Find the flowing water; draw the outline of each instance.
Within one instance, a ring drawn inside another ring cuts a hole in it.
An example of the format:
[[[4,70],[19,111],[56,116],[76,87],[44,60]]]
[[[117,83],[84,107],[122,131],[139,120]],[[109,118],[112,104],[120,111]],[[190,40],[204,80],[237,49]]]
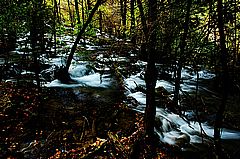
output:
[[[65,64],[66,55],[59,57],[51,58],[47,58],[43,56],[41,60],[46,64],[52,65],[51,67],[42,71],[42,74],[47,74],[53,77],[44,84],[46,87],[73,88],[72,91],[78,98],[82,98],[85,94],[80,91],[76,91],[80,88],[102,88],[106,90],[112,87],[114,81],[109,73],[103,74],[96,72],[90,68],[102,65],[103,62],[109,62],[107,58],[104,61],[104,56],[102,53],[98,53],[97,57],[98,61],[97,63],[82,60],[77,56],[73,59],[69,72],[72,78],[75,82],[71,84],[65,84],[56,79],[52,76],[55,68]],[[214,130],[207,122],[200,123],[196,121],[191,121],[186,118],[173,113],[161,107],[161,105],[157,105],[156,116],[157,125],[155,129],[156,132],[159,136],[161,141],[173,145],[178,145],[182,146],[185,144],[211,143],[212,142]],[[144,70],[146,63],[142,61],[136,61],[135,66],[137,66],[139,71],[124,78],[125,92],[125,96],[132,98],[137,102],[135,106],[129,105],[132,109],[143,113],[146,105],[146,95],[143,91],[139,91],[139,87],[145,88],[144,74]],[[182,72],[182,76],[184,83],[180,85],[183,92],[190,92],[195,91],[196,85],[197,75],[186,68]],[[240,140],[240,132],[227,129],[222,129],[221,138],[227,142],[230,141],[236,141]],[[168,92],[173,93],[174,89],[174,83],[163,80],[158,80],[155,88],[164,87]],[[198,71],[200,80],[210,80],[216,76],[207,70]],[[116,62],[127,62],[125,57],[115,56],[110,59]],[[86,50],[94,50],[100,48],[88,44]],[[190,111],[188,112],[184,112],[187,117],[195,114]],[[202,86],[199,89],[205,90],[208,89]],[[108,70],[107,66],[101,69],[103,69]],[[72,43],[68,43],[69,47],[71,47]],[[22,53],[17,51],[20,55]]]
[[[202,144],[210,145],[213,141],[213,137],[214,131],[213,127],[209,125],[207,121],[202,123],[195,121],[191,121],[187,119],[186,116],[194,116],[194,111],[185,112],[185,117],[182,117],[167,110],[158,105],[156,111],[156,120],[158,124],[155,129],[156,132],[159,136],[161,141],[169,144],[174,145],[182,146],[182,150],[189,151],[189,146],[184,146],[185,144],[195,145]],[[63,84],[59,81],[55,80],[46,85],[49,87],[91,87],[99,87],[106,88],[111,86],[111,77],[107,74],[101,75],[92,71],[87,71],[88,67],[85,66],[89,64],[86,62],[78,62],[76,65],[76,62],[70,71],[71,76],[76,82],[77,80],[77,84]],[[141,71],[124,79],[125,90],[125,94],[127,97],[134,98],[137,102],[137,106],[130,106],[132,109],[142,113],[144,113],[146,102],[146,95],[143,91],[139,91],[139,87],[145,88],[145,82],[143,79],[144,69],[140,69]],[[181,86],[182,91],[186,92],[190,92],[195,91],[196,87],[195,81],[197,80],[196,74],[192,73],[186,69],[182,70],[182,76],[185,82]],[[221,132],[221,137],[226,143],[231,140],[240,141],[240,132],[238,131],[223,128]],[[168,92],[173,93],[174,89],[174,83],[163,80],[157,80],[156,88],[160,87],[164,87]],[[199,72],[199,80],[209,80],[215,77],[215,75],[208,71],[204,70]],[[140,68],[144,68],[146,63],[141,61],[137,61],[136,63]],[[198,88],[200,89],[205,90],[208,89],[202,86]],[[206,146],[204,150],[206,152]]]

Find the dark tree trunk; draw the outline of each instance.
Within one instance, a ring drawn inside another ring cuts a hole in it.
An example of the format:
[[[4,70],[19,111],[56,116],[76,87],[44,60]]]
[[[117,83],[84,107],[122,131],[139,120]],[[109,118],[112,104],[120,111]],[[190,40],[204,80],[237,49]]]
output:
[[[209,1],[209,15],[208,26],[208,30],[207,37],[209,38],[210,33],[213,32],[214,32],[214,42],[215,40],[215,31],[214,27],[212,27],[213,24],[212,23],[214,22],[213,18],[214,20],[213,15],[213,10],[212,1],[213,0]],[[211,54],[211,61],[210,65],[212,66],[216,66],[216,60],[215,51],[212,51]]]
[[[58,7],[57,0],[55,0],[53,1],[54,5],[54,15],[55,15],[58,22],[60,22],[60,20],[58,14],[59,16],[58,11]]]
[[[134,13],[135,7],[134,9],[135,4],[135,0],[130,0],[130,5],[131,19],[131,26],[130,31],[132,40],[131,40],[134,45],[136,42],[135,27],[135,11]]]
[[[120,8],[121,20],[121,24],[123,25],[124,14],[124,10],[123,7],[124,9],[124,4],[123,0],[120,0]],[[121,37],[121,32],[120,35]]]
[[[184,30],[183,35],[180,42],[180,55],[177,66],[177,72],[175,82],[175,86],[174,99],[173,99],[175,107],[176,106],[178,106],[179,96],[180,85],[181,77],[181,73],[184,61],[184,57],[187,55],[184,55],[185,49],[187,43],[186,42],[187,37],[189,28],[189,24],[190,12],[192,1],[190,0],[188,0],[187,7],[187,11],[183,28]],[[181,113],[181,109],[182,108],[178,107],[180,113]]]
[[[120,9],[121,19],[122,17],[121,22],[123,19],[123,4],[124,6],[123,0],[120,0]],[[121,23],[123,23],[122,21]]]
[[[82,24],[86,23],[85,22],[85,17],[84,4],[84,0],[82,0]],[[85,43],[85,37],[83,37],[84,41]]]
[[[145,14],[144,13],[142,2],[141,0],[137,0],[137,4],[140,12],[140,16],[141,22],[143,33],[145,37],[142,42],[141,46],[141,50],[140,55],[139,54],[140,59],[145,60],[148,58],[147,55],[146,44],[149,38],[148,37],[148,28]]]
[[[40,80],[39,75],[40,71],[38,58],[40,52],[44,51],[44,48],[41,48],[44,46],[43,41],[44,36],[43,27],[44,23],[43,22],[42,17],[40,13],[41,9],[41,6],[43,1],[41,0],[41,1],[33,3],[31,22],[30,37],[31,35],[31,42],[33,57],[35,76],[37,82],[37,86],[40,90]]]
[[[237,17],[237,13],[239,12],[236,11],[238,7],[237,8],[238,2],[239,1],[235,0],[235,10],[234,8],[235,12],[235,20],[234,18],[235,24],[235,54],[236,62],[235,60],[236,65],[240,66],[238,65],[240,64],[239,51],[239,43],[237,43],[237,40],[239,37],[237,30],[238,30],[237,27],[238,20]]]
[[[61,4],[61,0],[59,0],[57,7],[58,8],[58,12],[57,16],[58,18],[58,22],[61,22],[61,6],[60,8]]]
[[[82,15],[83,25],[85,22],[85,18],[84,5],[84,0],[82,0]]]
[[[71,51],[68,57],[66,67],[64,68],[66,73],[68,73],[68,70],[70,66],[71,62],[73,58],[73,56],[77,47],[77,45],[79,42],[86,29],[91,21],[95,13],[98,8],[102,3],[102,0],[97,0],[97,1],[88,18],[86,22],[83,26],[78,34],[78,35],[75,41],[73,47],[72,45]]]
[[[56,40],[57,42],[56,35],[56,24],[58,17],[57,19],[58,14],[57,9],[58,11],[57,2],[58,1],[54,0],[54,14],[53,29],[54,29],[53,32],[54,36],[53,34],[54,38],[54,57],[57,53],[56,50]]]
[[[80,18],[79,9],[78,4],[79,6],[78,0],[75,0],[75,8],[77,19],[78,28],[80,28],[80,22],[81,24]]]
[[[17,32],[13,30],[9,31],[7,31],[7,40],[6,45],[7,43],[6,52],[12,51],[10,50],[15,50],[16,46],[17,38]]]
[[[126,0],[120,0],[120,7],[121,19],[123,28],[122,33],[123,38],[127,37],[126,36],[126,17],[127,7]]]
[[[143,8],[142,3],[142,1],[141,0],[137,0],[137,2],[140,13],[141,20],[143,32],[147,41],[148,38],[148,33],[146,19]]]
[[[214,138],[216,149],[216,153],[219,158],[223,158],[223,156],[221,144],[221,139],[220,130],[222,126],[223,116],[225,109],[228,96],[228,68],[227,63],[228,59],[228,55],[226,47],[225,35],[224,31],[223,12],[223,7],[222,0],[218,0],[217,6],[218,18],[218,25],[220,40],[220,49],[221,57],[222,71],[221,75],[222,81],[222,100],[216,115],[216,117],[214,129]]]
[[[124,4],[123,9],[123,18],[122,16],[123,20],[123,38],[126,38],[126,27],[127,17],[126,18],[127,11],[127,0],[123,0]]]
[[[102,34],[102,27],[103,29],[102,22],[102,12],[103,11],[99,10],[99,26],[100,34]]]
[[[145,75],[146,89],[147,91],[146,96],[146,100],[145,119],[145,132],[147,136],[153,137],[154,135],[155,117],[156,113],[155,96],[155,89],[157,78],[157,70],[155,65],[156,43],[157,37],[156,39],[156,35],[157,9],[157,0],[149,0],[149,16],[148,14],[149,30],[149,39],[147,45],[148,61]]]
[[[74,29],[74,25],[72,12],[70,2],[70,0],[68,0],[68,5],[69,15],[72,29],[73,27]]]
[[[87,9],[89,12],[92,8],[92,4],[90,0],[87,0]]]
[[[145,75],[146,91],[146,104],[144,122],[145,132],[146,138],[141,138],[136,141],[134,145],[131,153],[129,157],[131,159],[139,158],[140,152],[144,150],[142,150],[142,145],[139,144],[144,140],[145,140],[150,149],[149,150],[153,150],[147,158],[151,158],[154,156],[156,139],[154,131],[155,123],[156,108],[155,101],[155,89],[157,78],[157,70],[155,64],[156,45],[157,35],[156,29],[157,25],[157,0],[148,0],[149,4],[149,11],[148,9],[149,14],[148,17],[149,27],[147,27],[146,23],[146,19],[144,14],[142,5],[141,0],[137,0],[140,12],[142,24],[142,28],[144,33],[147,44],[147,46],[145,50],[145,52],[147,48],[147,66]],[[148,31],[152,34],[148,35]]]

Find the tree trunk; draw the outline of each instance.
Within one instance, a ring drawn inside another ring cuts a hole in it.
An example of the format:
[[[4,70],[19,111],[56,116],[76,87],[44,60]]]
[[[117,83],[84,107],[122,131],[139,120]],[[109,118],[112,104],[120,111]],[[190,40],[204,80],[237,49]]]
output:
[[[122,35],[124,39],[126,36],[126,10],[127,12],[126,0],[120,0],[120,6],[121,20],[123,28],[122,31]]]
[[[71,24],[71,27],[74,28],[73,17],[70,4],[70,0],[68,0],[68,4],[69,16]]]
[[[58,11],[57,2],[58,1],[54,0],[54,16],[53,27],[54,31],[53,32],[54,36],[53,34],[54,38],[54,57],[57,53],[56,48],[56,40],[57,42],[56,33],[56,24],[58,17],[57,19],[58,14],[57,9]]]
[[[141,0],[137,0],[137,2],[140,13],[141,20],[143,32],[145,36],[147,42],[148,38],[148,33],[146,19],[143,8]]]
[[[223,158],[223,156],[221,144],[221,137],[220,132],[222,124],[223,118],[225,116],[223,116],[225,109],[227,101],[228,95],[228,68],[227,63],[228,55],[226,47],[225,35],[224,30],[223,13],[222,9],[223,7],[222,0],[218,0],[217,6],[218,18],[218,25],[220,40],[220,48],[221,58],[222,72],[221,76],[222,80],[222,100],[216,115],[214,130],[214,140],[216,148],[216,153],[219,158]]]
[[[91,1],[89,0],[87,0],[87,9],[89,12],[92,8]]]
[[[125,40],[126,36],[126,24],[127,20],[126,16],[127,12],[127,0],[123,0],[124,4],[123,5],[123,18],[122,16],[123,20],[123,37]]]
[[[136,42],[135,27],[135,11],[134,13],[135,9],[134,7],[135,5],[135,0],[130,0],[130,5],[131,19],[131,25],[130,32],[132,40],[131,40],[134,45]]]
[[[156,44],[156,40],[157,40],[156,36],[157,8],[157,0],[149,0],[149,10],[148,21],[150,25],[148,29],[149,29],[149,38],[147,47],[148,59],[147,67],[145,75],[146,89],[147,91],[146,96],[146,100],[145,119],[145,132],[147,136],[153,137],[154,135],[155,117],[156,113],[155,96],[155,89],[157,78],[157,70],[155,64]]]
[[[174,99],[173,99],[175,107],[176,106],[178,106],[179,96],[180,85],[181,77],[181,73],[184,61],[184,57],[185,48],[187,43],[186,42],[187,37],[189,28],[189,24],[190,12],[192,1],[190,0],[188,0],[187,7],[187,11],[183,28],[184,30],[183,35],[180,42],[180,56],[178,61],[177,72],[175,82],[175,86]],[[178,107],[179,113],[181,113],[181,109],[182,108]]]
[[[101,36],[102,34],[102,27],[103,29],[102,22],[102,12],[103,11],[99,10],[99,29]]]
[[[78,28],[80,28],[80,22],[81,24],[80,18],[79,9],[78,4],[79,6],[78,1],[79,0],[75,0],[75,7],[77,18],[77,19]]]
[[[124,10],[123,7],[124,9],[124,4],[123,0],[120,0],[120,8],[121,20],[121,24],[123,25],[124,14]],[[120,37],[122,35],[121,31],[120,33]]]
[[[236,66],[237,62],[237,54],[238,56],[237,49],[237,0],[234,0],[234,11],[235,9],[234,18],[234,27],[235,25],[234,32],[234,43],[233,41],[234,45],[234,54],[233,52],[234,55],[234,59],[233,57],[234,63],[233,61],[234,65],[235,66]],[[234,69],[234,74],[235,72],[235,68]]]
[[[44,36],[43,27],[44,24],[41,13],[40,13],[43,0],[40,0],[40,1],[33,3],[31,22],[30,37],[31,35],[31,43],[34,63],[33,64],[35,73],[35,77],[37,84],[37,88],[40,89],[40,80],[39,76],[40,70],[38,58],[40,52],[44,51],[45,44],[43,44],[43,40]]]
[[[57,0],[55,0],[53,1],[54,5],[53,3],[54,7],[54,15],[55,15],[58,22],[60,21],[59,16],[58,18],[59,13],[58,15],[58,9]]]
[[[61,22],[62,18],[61,20],[61,6],[60,8],[61,4],[61,0],[59,0],[57,7],[58,8],[58,12],[57,16],[58,18],[58,22]]]
[[[84,5],[84,0],[82,0],[82,20],[83,22],[81,23],[85,24],[85,18]],[[85,36],[83,36],[84,42],[85,44]]]
[[[147,66],[145,75],[146,91],[146,104],[144,122],[145,132],[146,138],[142,138],[138,139],[134,145],[131,153],[129,157],[130,159],[139,158],[140,153],[142,150],[142,146],[138,144],[141,143],[141,139],[147,139],[145,140],[150,149],[149,150],[153,150],[147,158],[152,158],[155,150],[155,142],[156,140],[154,131],[155,123],[156,108],[155,101],[155,89],[157,78],[157,70],[155,64],[156,45],[157,45],[156,41],[157,39],[156,35],[157,19],[157,0],[148,0],[149,4],[149,11],[148,9],[149,14],[148,16],[149,28],[147,28],[145,15],[144,14],[142,5],[141,0],[137,0],[139,9],[140,11],[142,24],[142,28],[146,39],[147,45],[147,55],[148,53]],[[148,30],[150,34],[148,39]]]
[[[77,47],[77,45],[79,42],[86,29],[91,21],[94,15],[94,14],[98,8],[102,3],[102,0],[97,0],[97,1],[88,18],[86,22],[83,26],[79,33],[78,34],[78,35],[75,41],[73,47],[72,45],[71,51],[68,57],[67,62],[65,69],[65,72],[68,73],[68,70],[70,66],[71,62],[73,58],[73,56]]]

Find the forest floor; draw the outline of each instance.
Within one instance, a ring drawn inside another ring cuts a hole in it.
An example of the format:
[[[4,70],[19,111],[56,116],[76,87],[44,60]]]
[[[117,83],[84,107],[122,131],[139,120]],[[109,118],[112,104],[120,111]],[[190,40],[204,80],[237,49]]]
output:
[[[214,158],[213,150],[211,146],[203,148],[203,152],[190,152],[186,153],[181,152],[181,147],[169,145],[159,142],[153,147],[151,141],[143,137],[144,136],[143,115],[130,109],[118,99],[114,101],[110,100],[118,93],[111,90],[107,91],[99,90],[91,90],[82,88],[80,91],[83,97],[79,99],[72,93],[72,89],[54,88],[44,88],[40,91],[35,88],[18,87],[12,83],[1,83],[0,96],[1,110],[0,114],[1,120],[1,148],[0,150],[1,158],[8,158],[6,157],[19,158],[19,156],[26,158],[80,158],[129,158],[137,155],[141,158],[151,157],[158,158],[190,158],[194,156],[199,156],[196,158]],[[236,129],[240,126],[238,120],[239,110],[232,108],[228,108],[228,114],[233,114],[231,118],[227,118],[224,126]],[[233,152],[236,156],[239,152],[236,147],[231,147],[232,143],[240,146],[239,142],[234,141],[225,143],[226,153]],[[211,111],[206,110],[207,115],[211,116]],[[102,92],[104,92],[104,97],[108,96],[109,98],[103,98]],[[133,153],[137,151],[139,154]]]
[[[112,104],[107,98],[95,97],[88,89],[80,91],[90,98],[80,101],[74,96],[71,89],[68,90],[59,88],[43,89],[40,94],[36,88],[31,89],[22,87],[20,88],[9,82],[0,84],[1,90],[1,129],[1,158],[64,158],[124,158],[128,158],[131,153],[136,142],[140,142],[144,132],[143,121],[143,115],[135,112],[127,107],[122,103]],[[159,150],[154,150],[154,155],[163,157],[167,155],[167,146],[163,147],[155,147]],[[149,151],[143,151],[140,158],[144,158],[144,156],[149,155]],[[168,145],[168,151],[172,152],[178,149]],[[145,149],[149,148],[146,143]],[[110,91],[108,95],[114,93]]]

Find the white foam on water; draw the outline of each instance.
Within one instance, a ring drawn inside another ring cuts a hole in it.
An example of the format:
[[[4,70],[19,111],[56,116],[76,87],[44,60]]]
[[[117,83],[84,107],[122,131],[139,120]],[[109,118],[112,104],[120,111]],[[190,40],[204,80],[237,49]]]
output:
[[[48,64],[59,66],[59,67],[65,64],[66,60],[64,57],[57,57],[55,58],[48,58],[48,62],[45,63]]]
[[[110,86],[111,86],[111,78],[110,80],[109,75],[102,75],[99,73],[95,73],[93,74],[77,78],[73,78],[71,79],[75,80],[80,83],[83,83],[83,86],[97,87],[101,87],[106,88]]]
[[[70,72],[71,78],[75,81],[74,83],[66,84],[62,83],[58,80],[57,79],[51,82],[46,84],[47,87],[66,87],[64,88],[73,87],[79,87],[84,86],[97,87],[101,87],[105,88],[110,86],[111,84],[111,79],[107,76],[109,75],[102,75],[98,73],[95,73],[89,66],[88,68],[89,62],[83,61],[77,61],[73,59],[69,69],[69,74]],[[62,62],[63,58],[61,57],[57,58],[55,58],[51,59],[51,63],[57,66],[62,66],[63,60]]]
[[[140,92],[134,92],[136,93],[132,93],[127,96],[130,96],[134,98],[138,101],[139,104],[145,105],[146,103],[146,95],[144,93]]]
[[[93,87],[97,87],[106,88],[110,86],[111,86],[111,79],[106,75],[101,76],[99,73],[95,73],[90,75],[79,77],[72,77],[72,79],[77,83],[67,84],[61,83],[61,81],[57,80],[57,79],[47,84],[46,87],[61,87],[65,88],[78,87],[84,86],[85,88],[86,86]]]
[[[72,77],[81,77],[87,75],[94,74],[94,71],[90,68],[88,67],[89,63],[87,62],[76,62],[74,65],[72,64],[69,70],[69,74],[70,73]]]
[[[127,77],[124,81],[126,89],[130,91],[135,89],[139,86],[144,86],[145,88],[145,84],[146,85],[144,80],[143,80],[141,76],[142,76],[141,73],[139,73],[135,75],[131,75],[128,79]]]
[[[168,92],[173,92],[174,91],[174,87],[173,84],[167,81],[163,80],[157,80],[156,84],[156,88],[160,87],[164,87]]]
[[[184,68],[186,69],[182,69],[181,77],[185,80],[192,80],[196,81],[197,79],[197,73],[193,71],[189,71],[191,70]],[[198,71],[199,79],[211,79],[215,77],[216,76],[215,74],[210,72],[211,71],[204,70],[200,70],[202,71]]]
[[[100,46],[89,45],[84,46],[86,47],[86,50],[91,51],[97,50],[99,47]]]
[[[79,83],[75,84],[67,84],[61,83],[61,81],[57,79],[53,80],[53,81],[46,84],[45,86],[48,87],[58,87],[69,88],[82,86],[83,85]]]
[[[194,85],[196,84],[192,85],[186,83],[182,83],[184,84],[180,84],[181,88],[182,91],[189,92],[196,90],[196,85]],[[180,91],[180,93],[181,93],[181,92]]]
[[[176,144],[176,139],[179,138],[177,137],[181,135],[180,132],[176,131],[172,131],[168,132],[167,133],[165,132],[161,133],[163,134],[161,138],[160,137],[161,141],[162,141],[169,144],[173,145]]]
[[[161,141],[165,142],[169,144],[175,144],[180,140],[185,136],[189,136],[190,140],[190,143],[202,143],[202,141],[208,142],[210,140],[209,139],[213,138],[214,132],[214,128],[210,126],[207,125],[207,123],[201,123],[201,127],[198,122],[189,121],[186,119],[178,115],[171,112],[169,112],[162,108],[157,108],[156,111],[156,118],[160,120],[161,122],[161,126],[157,128],[156,127],[156,132],[159,134]],[[139,105],[133,110],[144,113],[146,102],[146,96],[144,93],[140,92],[135,92],[133,93],[129,93],[128,96],[130,96],[134,98],[138,101]],[[227,129],[222,129],[221,138],[224,139],[239,139],[240,141],[240,132]],[[143,80],[139,79],[139,74],[126,79],[125,81],[127,88],[135,89],[136,87],[136,83],[139,84],[139,83],[144,84]],[[170,84],[166,82],[162,81],[157,84],[157,86],[169,86],[166,88],[171,88],[171,84]]]
[[[176,114],[167,111],[161,108],[157,108],[156,111],[156,118],[158,118],[161,120],[162,124],[160,128],[162,132],[161,133],[163,134],[161,139],[165,142],[171,144],[175,143],[177,139],[178,139],[184,134],[188,135],[190,138],[190,143],[200,143],[203,141],[201,140],[208,141],[209,139],[214,137],[214,128],[210,126],[206,123],[202,123],[200,127],[200,125],[198,122],[188,121],[186,120],[188,119],[183,118]],[[240,132],[227,129],[223,128],[225,129],[222,129],[221,138],[224,139],[239,139],[240,141]],[[208,137],[205,136],[207,135]]]

